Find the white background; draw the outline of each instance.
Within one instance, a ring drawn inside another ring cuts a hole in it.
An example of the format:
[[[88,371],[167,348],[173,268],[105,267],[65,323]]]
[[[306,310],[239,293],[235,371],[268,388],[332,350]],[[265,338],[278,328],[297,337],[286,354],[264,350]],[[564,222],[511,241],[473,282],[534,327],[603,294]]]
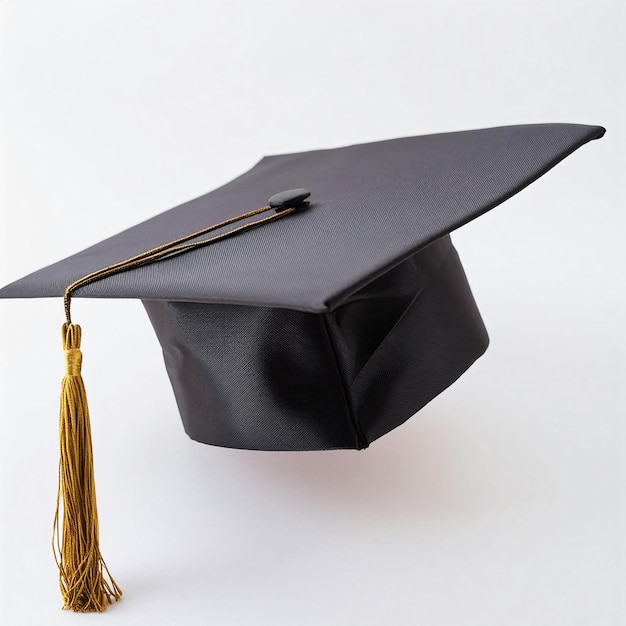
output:
[[[404,136],[518,123],[571,122],[605,125],[607,136],[582,148],[530,188],[453,236],[492,340],[488,352],[459,381],[407,423],[363,452],[267,453],[220,449],[191,442],[184,434],[156,340],[139,301],[75,301],[74,315],[84,328],[85,376],[92,413],[103,554],[126,595],[103,616],[62,613],[49,541],[56,486],[58,386],[63,370],[59,331],[63,318],[60,300],[0,301],[1,490],[0,495],[0,623],[8,626],[92,623],[216,625],[623,626],[626,622],[626,531],[624,281],[625,106],[625,1],[608,0],[311,2],[122,1],[0,2],[0,201],[2,241],[0,283],[4,284],[230,180],[264,155]]]

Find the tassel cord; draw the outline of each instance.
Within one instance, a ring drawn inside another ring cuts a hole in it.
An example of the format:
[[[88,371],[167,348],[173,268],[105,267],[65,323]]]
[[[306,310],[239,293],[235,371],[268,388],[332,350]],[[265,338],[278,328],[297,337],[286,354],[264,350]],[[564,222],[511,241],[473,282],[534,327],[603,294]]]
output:
[[[295,211],[295,207],[290,207],[222,233],[201,241],[186,243],[193,239],[218,229],[270,210],[270,206],[265,206],[258,209],[224,221],[160,246],[154,248],[120,262],[111,265],[91,273],[79,279],[67,287],[64,297],[64,306],[66,318],[66,322],[71,323],[71,297],[76,290],[98,280],[165,259],[185,253],[208,245],[271,221],[275,221]]]

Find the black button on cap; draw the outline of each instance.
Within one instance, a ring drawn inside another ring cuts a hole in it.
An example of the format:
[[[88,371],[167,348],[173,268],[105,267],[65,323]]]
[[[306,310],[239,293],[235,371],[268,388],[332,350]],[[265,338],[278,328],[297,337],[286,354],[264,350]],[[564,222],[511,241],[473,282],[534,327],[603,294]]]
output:
[[[310,196],[310,192],[306,189],[302,188],[287,190],[276,194],[269,198],[268,203],[270,207],[279,210],[295,207],[301,204]]]

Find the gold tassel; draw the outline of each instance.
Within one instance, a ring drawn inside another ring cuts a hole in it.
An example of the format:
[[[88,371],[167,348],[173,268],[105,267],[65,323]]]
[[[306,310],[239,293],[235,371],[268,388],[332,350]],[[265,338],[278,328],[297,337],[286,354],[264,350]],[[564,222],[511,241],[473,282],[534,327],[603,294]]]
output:
[[[82,355],[80,350],[81,326],[72,323],[70,312],[72,294],[80,288],[107,277],[202,247],[265,223],[279,219],[295,211],[295,207],[287,208],[200,241],[191,240],[242,220],[266,213],[271,207],[266,206],[231,218],[91,273],[77,280],[66,288],[64,298],[66,321],[61,330],[66,362],[66,373],[61,386],[59,483],[53,529],[53,550],[60,574],[60,587],[64,602],[63,608],[79,612],[101,612],[106,610],[108,604],[121,599],[122,593],[111,575],[100,553],[98,519],[95,489],[90,422],[85,389],[81,374]]]
[[[81,336],[81,326],[67,322],[62,326],[62,337],[66,363],[66,373],[61,385],[59,482],[54,523],[53,547],[60,574],[60,587],[64,602],[63,608],[79,612],[104,612],[108,604],[121,598],[122,592],[110,574],[99,550],[99,531],[94,476],[90,422],[85,388],[81,374],[82,355],[80,350]]]

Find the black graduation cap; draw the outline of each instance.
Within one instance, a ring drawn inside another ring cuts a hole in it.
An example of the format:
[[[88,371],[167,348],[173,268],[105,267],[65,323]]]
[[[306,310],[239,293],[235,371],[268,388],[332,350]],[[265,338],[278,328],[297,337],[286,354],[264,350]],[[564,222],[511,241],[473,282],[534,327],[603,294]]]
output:
[[[265,157],[246,173],[218,189],[172,209],[70,257],[0,289],[0,297],[65,297],[68,322],[64,327],[64,341],[70,355],[66,380],[78,378],[80,329],[68,323],[70,298],[141,298],[159,339],[186,432],[195,440],[221,446],[265,450],[361,449],[402,423],[453,382],[487,349],[488,337],[449,233],[516,194],[582,145],[605,134],[602,127],[570,124],[544,124],[505,127],[405,138],[333,149]],[[117,597],[116,588],[103,591],[105,597]]]

